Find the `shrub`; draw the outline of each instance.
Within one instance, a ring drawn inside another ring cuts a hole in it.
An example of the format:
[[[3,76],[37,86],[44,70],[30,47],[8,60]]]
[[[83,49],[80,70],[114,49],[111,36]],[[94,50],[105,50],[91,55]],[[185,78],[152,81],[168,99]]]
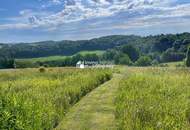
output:
[[[128,55],[125,54],[121,52],[117,52],[119,53],[114,56],[114,60],[116,64],[125,65],[132,65],[132,62]]]
[[[154,60],[150,63],[154,66],[156,66],[160,63],[156,60]]]
[[[39,70],[39,72],[44,73],[46,71],[45,67],[40,67]]]
[[[167,64],[160,64],[159,67],[169,67],[169,65]]]
[[[125,56],[119,57],[119,61],[118,64],[125,65],[132,65],[132,61],[131,60],[128,56],[129,55],[123,55]]]
[[[141,56],[135,63],[136,66],[150,66],[152,61],[150,57],[146,56]]]

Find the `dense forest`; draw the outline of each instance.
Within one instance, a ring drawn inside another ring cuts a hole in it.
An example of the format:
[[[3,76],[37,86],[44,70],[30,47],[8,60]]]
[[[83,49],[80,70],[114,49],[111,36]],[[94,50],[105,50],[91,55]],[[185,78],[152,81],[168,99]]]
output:
[[[3,44],[0,44],[0,68],[9,68],[14,67],[14,60],[16,59],[44,57],[53,56],[69,56],[61,61],[48,61],[48,63],[35,63],[41,65],[45,64],[51,66],[73,66],[79,60],[91,60],[112,61],[116,64],[121,64],[142,66],[146,66],[155,64],[168,62],[181,61],[185,59],[188,48],[190,44],[190,33],[182,33],[180,34],[168,34],[164,35],[164,34],[152,36],[146,36],[146,37],[131,35],[127,36],[123,35],[115,35],[98,38],[88,40],[70,41],[66,40],[62,41],[47,41],[32,43]],[[88,54],[84,56],[79,54],[75,55],[77,52],[84,51],[93,51],[95,50],[103,50],[106,52],[100,56],[95,54]]]

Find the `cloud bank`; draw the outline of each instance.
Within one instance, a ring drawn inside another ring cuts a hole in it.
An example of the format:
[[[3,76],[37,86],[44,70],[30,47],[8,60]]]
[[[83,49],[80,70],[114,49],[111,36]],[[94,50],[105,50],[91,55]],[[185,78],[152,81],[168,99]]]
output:
[[[20,11],[18,16],[14,18],[10,18],[11,23],[0,24],[0,30],[13,29],[31,29],[38,28],[45,31],[54,31],[62,27],[63,31],[66,27],[67,29],[66,25],[70,25],[72,31],[72,25],[79,25],[75,23],[83,24],[85,21],[88,27],[100,28],[105,28],[103,25],[106,24],[110,26],[106,28],[120,28],[123,29],[132,28],[136,28],[144,26],[150,26],[162,24],[175,24],[177,21],[179,24],[179,17],[183,21],[189,21],[190,17],[190,3],[178,4],[178,0],[49,0],[47,3],[47,0],[38,0],[43,3],[40,7],[44,11],[37,11],[29,9],[24,9]],[[51,12],[49,9],[50,7],[55,8],[59,6],[60,10]]]

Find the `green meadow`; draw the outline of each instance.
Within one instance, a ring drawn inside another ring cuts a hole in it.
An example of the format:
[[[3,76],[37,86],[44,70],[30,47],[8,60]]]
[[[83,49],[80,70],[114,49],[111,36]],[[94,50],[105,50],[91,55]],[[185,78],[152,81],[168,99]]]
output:
[[[67,57],[69,56],[49,56],[47,57],[34,58],[20,59],[16,59],[17,62],[45,62],[50,61],[63,60]],[[80,54],[84,56],[84,55],[91,54],[101,55],[106,51],[102,51],[96,50],[98,51],[81,51],[75,54],[75,55]]]
[[[47,130],[55,128],[63,118],[65,114],[68,110],[71,107],[77,102],[84,96],[98,86],[111,78],[111,71],[106,69],[93,69],[80,70],[72,68],[65,68],[63,69],[59,68],[49,69],[45,69],[41,68],[40,71],[37,69],[13,70],[9,71],[1,71],[0,74],[0,129],[3,130]]]
[[[186,130],[190,129],[190,71],[188,68],[180,67],[137,67],[115,66],[114,69],[86,69],[64,68],[46,68],[32,69],[10,70],[0,70],[0,129],[5,130],[81,130]]]
[[[128,69],[128,73],[120,83],[120,87],[117,93],[116,104],[116,117],[118,125],[118,130],[186,130],[190,129],[190,98],[189,100],[190,92],[190,70],[183,68],[176,68],[132,68]]]
[[[58,67],[73,66],[77,65],[76,64],[79,60],[81,57],[83,60],[92,61],[96,61],[103,55],[105,51],[95,50],[97,51],[81,51],[73,55],[69,56],[51,56],[35,58],[16,59],[14,61],[16,68],[36,68],[41,66]]]

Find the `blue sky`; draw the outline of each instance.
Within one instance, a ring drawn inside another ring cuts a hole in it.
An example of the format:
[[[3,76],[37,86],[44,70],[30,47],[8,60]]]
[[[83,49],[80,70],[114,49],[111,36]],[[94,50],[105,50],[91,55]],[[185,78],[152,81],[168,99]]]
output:
[[[0,0],[0,42],[28,42],[48,40],[62,40],[66,39],[68,40],[89,39],[102,36],[119,34],[130,35],[128,34],[145,35],[153,35],[163,33],[173,33],[190,32],[190,0]]]

